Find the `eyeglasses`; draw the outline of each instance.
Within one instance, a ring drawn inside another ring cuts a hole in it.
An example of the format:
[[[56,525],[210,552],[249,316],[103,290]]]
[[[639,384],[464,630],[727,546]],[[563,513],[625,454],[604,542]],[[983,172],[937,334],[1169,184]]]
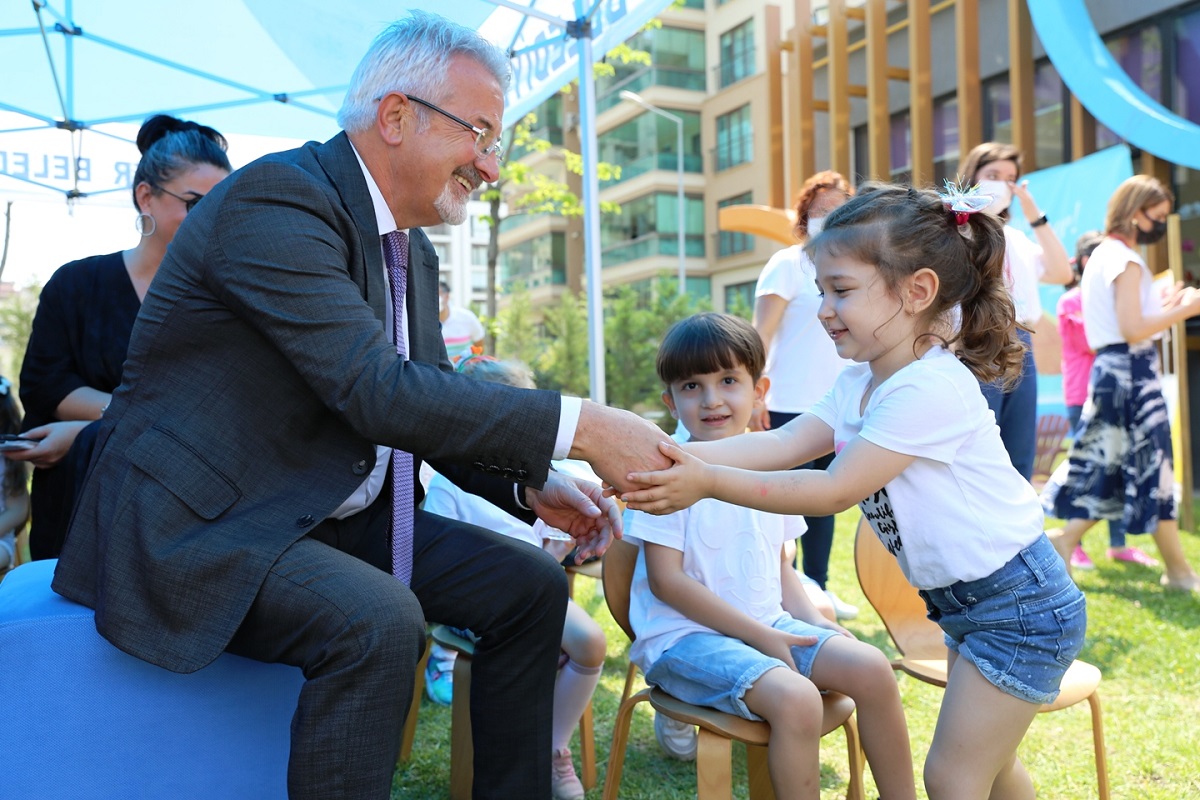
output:
[[[480,128],[441,108],[421,98],[407,94],[408,99],[437,112],[476,134],[475,145],[475,154],[483,160],[495,155],[498,162],[502,161],[501,150],[500,134],[494,130]]]
[[[202,198],[203,200],[204,195],[193,192],[191,197],[185,197],[177,194],[163,187],[152,184],[155,189],[171,196],[179,200],[184,203],[186,212],[189,213]]]

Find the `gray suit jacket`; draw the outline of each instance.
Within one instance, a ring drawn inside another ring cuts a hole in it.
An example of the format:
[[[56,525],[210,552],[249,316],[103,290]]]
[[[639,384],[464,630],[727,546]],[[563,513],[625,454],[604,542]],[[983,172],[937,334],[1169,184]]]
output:
[[[387,298],[379,236],[366,183],[345,134],[258,160],[221,182],[191,214],[174,240],[144,302],[132,336],[123,379],[102,422],[90,471],[52,585],[62,595],[95,608],[97,628],[110,642],[136,656],[181,673],[198,669],[218,657],[236,631],[271,565],[290,544],[310,532],[350,495],[374,465],[374,443],[406,449],[451,475],[476,474],[472,489],[512,509],[512,480],[541,487],[546,477],[558,424],[559,396],[550,392],[527,391],[463,378],[449,368],[437,321],[437,258],[421,232],[412,236],[407,301],[411,361],[399,359],[383,328]]]

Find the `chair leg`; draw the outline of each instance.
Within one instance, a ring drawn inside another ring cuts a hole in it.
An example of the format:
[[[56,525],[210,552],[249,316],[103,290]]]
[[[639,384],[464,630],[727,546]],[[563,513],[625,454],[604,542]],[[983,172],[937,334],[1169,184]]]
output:
[[[776,800],[776,796],[769,771],[768,756],[768,750],[766,746],[752,745],[746,745],[748,779],[750,800]]]
[[[1093,692],[1088,698],[1092,719],[1093,737],[1099,797],[1099,800],[1110,800],[1110,793],[1107,772],[1106,753],[1104,739],[1102,713],[1098,692]]]
[[[451,705],[451,759],[450,796],[451,800],[471,800],[473,784],[473,748],[470,715],[471,658],[460,652],[457,656],[453,670],[453,691]]]
[[[711,732],[701,727],[698,735],[696,765],[697,775],[697,800],[729,800],[732,796],[732,739]]]
[[[620,705],[613,724],[613,738],[608,760],[602,796],[603,800],[617,800],[633,710],[638,703],[648,701],[650,690],[647,688],[630,697],[624,699]]]
[[[632,692],[633,684],[638,668],[632,661],[628,666],[626,678],[622,695],[622,702],[629,698]]]
[[[412,699],[408,710],[399,750],[397,765],[401,765],[410,760],[422,697],[424,693],[425,673],[427,663],[430,655],[431,639],[427,637],[424,652],[417,666]]]
[[[845,733],[847,744],[849,779],[847,789],[847,800],[864,800],[863,776],[865,761],[858,732],[855,714],[850,716],[842,726]]]
[[[590,700],[580,719],[579,734],[580,740],[581,782],[585,790],[589,790],[595,786],[597,781],[597,773],[593,721],[593,712],[592,703]]]

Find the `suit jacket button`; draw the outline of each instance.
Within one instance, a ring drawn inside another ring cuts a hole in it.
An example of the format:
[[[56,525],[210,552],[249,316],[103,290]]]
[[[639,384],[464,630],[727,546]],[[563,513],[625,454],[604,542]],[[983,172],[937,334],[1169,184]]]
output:
[[[368,472],[368,468],[366,460],[361,460],[352,465],[352,473],[359,476],[364,475]]]
[[[505,467],[502,471],[505,478],[511,479],[515,474],[515,470],[509,467]]]
[[[486,467],[484,463],[480,461],[476,461],[471,465],[476,469],[482,471],[486,471]]]
[[[306,528],[312,526],[315,521],[313,515],[305,514],[297,519],[296,522],[297,527],[302,528]]]
[[[497,475],[501,473],[501,468],[497,465],[493,465],[486,466],[486,471],[490,474]]]
[[[524,469],[519,469],[515,471],[515,478],[519,481],[525,481],[528,477],[528,471]]]

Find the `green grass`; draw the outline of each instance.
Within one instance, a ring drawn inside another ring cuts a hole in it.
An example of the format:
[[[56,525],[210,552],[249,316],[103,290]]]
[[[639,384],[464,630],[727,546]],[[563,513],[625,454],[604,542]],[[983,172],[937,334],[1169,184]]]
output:
[[[1096,571],[1076,574],[1089,602],[1089,636],[1081,658],[1100,667],[1105,678],[1100,686],[1112,798],[1146,800],[1180,800],[1200,797],[1200,598],[1162,591],[1157,584],[1160,571],[1105,559],[1106,533],[1100,525],[1083,542],[1097,565]],[[1089,715],[1086,703],[1036,717],[1020,750],[1042,799],[1097,798]],[[654,740],[649,705],[642,703],[635,712],[620,794],[632,800],[660,800],[695,797],[694,766],[662,757]],[[412,760],[395,774],[392,800],[435,800],[448,797],[450,712],[425,700],[421,708]],[[593,580],[577,580],[577,599],[600,621],[608,636],[608,658],[594,702],[599,784],[587,794],[589,800],[600,798],[615,715],[627,665],[628,643],[607,612]],[[839,514],[829,584],[843,599],[860,606],[860,617],[847,625],[858,637],[896,655],[879,618],[865,602],[855,578],[852,543],[858,512]],[[935,724],[942,691],[897,673],[912,742],[919,797],[925,797],[919,776]],[[837,731],[822,741],[822,799],[844,798],[847,774],[844,738]],[[743,751],[735,747],[735,797],[746,797]],[[1192,564],[1200,567],[1200,536],[1183,533],[1184,550]],[[1155,553],[1150,537],[1134,537],[1131,541]],[[865,776],[868,799],[876,796],[869,769]]]

